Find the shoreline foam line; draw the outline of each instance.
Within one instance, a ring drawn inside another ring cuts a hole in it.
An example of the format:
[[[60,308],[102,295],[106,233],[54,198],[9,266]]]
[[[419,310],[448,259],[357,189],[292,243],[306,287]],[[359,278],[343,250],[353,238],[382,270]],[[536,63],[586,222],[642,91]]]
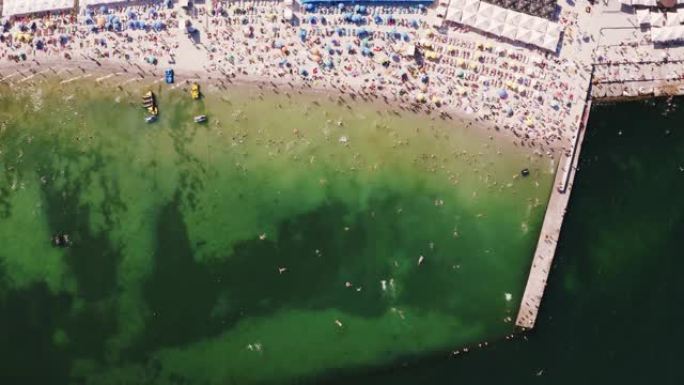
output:
[[[591,98],[585,105],[583,114],[576,138],[569,154],[565,154],[559,162],[554,183],[555,187],[552,191],[548,204],[529,275],[516,320],[516,326],[531,330],[535,324],[559,239],[560,233],[573,185],[579,159],[579,155],[586,130],[591,106]]]

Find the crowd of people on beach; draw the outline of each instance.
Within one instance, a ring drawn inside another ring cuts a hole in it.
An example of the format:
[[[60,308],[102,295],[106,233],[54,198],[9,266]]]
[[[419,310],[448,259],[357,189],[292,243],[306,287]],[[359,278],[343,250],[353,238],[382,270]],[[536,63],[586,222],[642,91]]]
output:
[[[516,136],[516,142],[550,154],[552,148],[568,147],[582,113],[575,104],[584,97],[582,86],[569,80],[586,70],[576,63],[547,52],[503,43],[456,25],[433,26],[433,9],[418,5],[372,6],[338,4],[320,7],[292,5],[277,1],[232,2],[213,0],[204,5],[185,9],[171,2],[85,8],[77,13],[64,13],[4,20],[0,55],[4,60],[41,62],[45,57],[86,60],[102,65],[109,63],[133,63],[140,68],[175,68],[203,74],[217,80],[238,78],[334,90],[370,101],[384,102],[402,109],[427,112],[443,119],[462,117]]]

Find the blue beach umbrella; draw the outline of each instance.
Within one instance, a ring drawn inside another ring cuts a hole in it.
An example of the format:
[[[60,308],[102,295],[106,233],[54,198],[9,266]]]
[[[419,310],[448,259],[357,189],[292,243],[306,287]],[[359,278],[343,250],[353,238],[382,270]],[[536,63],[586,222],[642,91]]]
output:
[[[340,2],[339,4],[338,2],[338,8],[339,10],[343,10],[344,8],[344,3]]]
[[[402,36],[402,38],[403,40],[408,42],[410,39],[410,35],[408,33],[404,32]]]
[[[324,63],[325,66],[329,68],[332,68],[333,66],[333,62],[331,58],[327,58]]]
[[[362,50],[362,55],[367,56],[372,56],[372,52],[369,48],[365,47]]]
[[[316,24],[318,20],[319,19],[315,16],[311,16],[310,19],[310,23],[312,24]]]
[[[134,10],[129,10],[127,14],[128,18],[130,19],[134,19],[138,16],[137,15]]]
[[[359,5],[359,13],[364,14],[366,13],[366,6],[361,5],[360,7]]]
[[[88,16],[85,19],[85,23],[88,25],[93,24],[94,21],[93,21],[92,17]]]
[[[428,83],[429,79],[427,75],[425,74],[423,74],[420,79],[422,83]]]
[[[107,12],[107,7],[103,5],[103,6],[100,7],[100,12],[103,14]]]
[[[499,89],[497,92],[498,96],[503,99],[507,97],[508,95],[505,89]]]
[[[307,34],[306,30],[302,29],[299,30],[299,35],[300,39],[305,40],[307,36]]]
[[[412,29],[413,28],[419,28],[419,22],[417,20],[413,19],[411,22]]]
[[[305,10],[309,11],[313,11],[315,8],[315,6],[313,4],[309,3],[308,2],[305,6]]]
[[[128,28],[134,30],[136,29],[136,24],[134,20],[129,20],[127,23]]]
[[[375,23],[378,24],[382,24],[383,20],[381,16],[380,15],[376,15],[374,18]]]
[[[304,76],[302,77],[307,77],[308,75],[308,71],[306,69],[302,68],[300,68],[299,71],[299,75]]]

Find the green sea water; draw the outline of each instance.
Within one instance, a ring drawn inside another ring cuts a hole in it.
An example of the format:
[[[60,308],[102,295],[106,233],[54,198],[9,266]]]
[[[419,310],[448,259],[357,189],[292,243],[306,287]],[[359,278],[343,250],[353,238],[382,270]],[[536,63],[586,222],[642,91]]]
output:
[[[594,106],[591,114],[570,204],[560,239],[559,247],[535,329],[522,338],[491,344],[487,349],[473,349],[470,353],[456,357],[440,353],[424,358],[405,359],[394,365],[319,382],[325,384],[554,384],[610,384],[631,385],[654,384],[677,385],[684,383],[684,372],[682,368],[684,336],[683,319],[684,269],[684,113],[680,99],[675,101],[679,106],[672,113],[665,100]]]
[[[209,89],[202,101],[192,101],[185,90],[151,85],[159,97],[161,114],[158,123],[146,125],[140,97],[146,87],[95,86],[93,81],[64,84],[47,83],[0,91],[0,379],[23,384],[214,384],[291,383],[390,364],[404,357],[443,351],[510,333],[522,292],[551,185],[555,160],[537,157],[503,140],[493,140],[479,129],[461,127],[453,121],[413,114],[369,101],[337,103],[337,97],[283,90],[273,94],[245,87],[222,91]],[[52,247],[51,235],[66,232],[74,244],[68,248]],[[210,115],[206,125],[192,123],[196,114]],[[532,170],[529,178],[518,177],[523,167]]]

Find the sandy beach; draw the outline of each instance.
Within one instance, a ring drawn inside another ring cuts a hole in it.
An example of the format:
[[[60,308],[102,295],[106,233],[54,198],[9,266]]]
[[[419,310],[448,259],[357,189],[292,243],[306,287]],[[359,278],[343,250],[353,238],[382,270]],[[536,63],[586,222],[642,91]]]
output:
[[[454,25],[435,30],[430,25],[435,9],[420,7],[320,7],[309,11],[280,2],[212,2],[189,10],[142,3],[133,6],[84,8],[80,12],[34,18],[19,18],[6,25],[0,56],[0,80],[18,85],[40,76],[57,73],[66,80],[78,78],[87,73],[114,75],[104,80],[111,82],[115,79],[162,79],[165,68],[174,68],[179,80],[195,79],[210,81],[218,87],[228,87],[234,82],[255,84],[274,91],[309,89],[327,91],[331,97],[349,98],[378,103],[401,110],[421,111],[434,116],[484,127],[492,136],[501,131],[518,145],[528,147],[537,154],[553,156],[556,150],[570,148],[584,100],[582,85],[572,81],[573,77],[584,76],[585,69],[577,62],[539,51],[505,43]],[[572,23],[572,14],[560,22]]]

